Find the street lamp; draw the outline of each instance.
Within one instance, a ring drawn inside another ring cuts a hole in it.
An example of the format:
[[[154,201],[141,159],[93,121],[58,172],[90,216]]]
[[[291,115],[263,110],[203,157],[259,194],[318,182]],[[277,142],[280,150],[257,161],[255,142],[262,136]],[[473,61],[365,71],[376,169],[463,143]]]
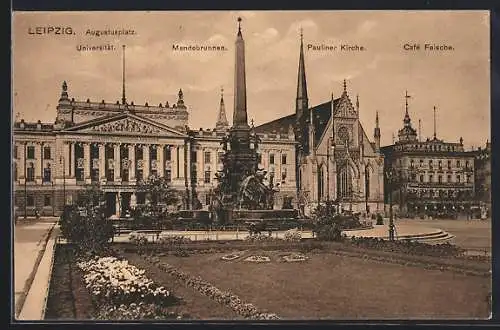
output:
[[[387,182],[389,186],[389,205],[390,207],[389,212],[390,210],[389,219],[389,240],[393,241],[395,237],[395,228],[393,216],[393,208],[392,210],[393,204],[392,196],[393,190],[393,185],[395,178],[395,174],[394,170],[392,166],[390,166],[386,172],[386,174]]]
[[[25,142],[24,145],[24,219],[27,219],[27,163],[26,165],[27,157],[26,153],[27,151],[27,142]]]

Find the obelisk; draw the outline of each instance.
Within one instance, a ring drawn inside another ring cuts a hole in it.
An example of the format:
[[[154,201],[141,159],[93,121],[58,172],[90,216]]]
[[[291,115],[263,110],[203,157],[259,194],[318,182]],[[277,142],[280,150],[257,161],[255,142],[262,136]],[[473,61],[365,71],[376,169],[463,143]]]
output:
[[[247,121],[246,83],[245,70],[245,46],[241,29],[241,18],[238,18],[238,30],[235,45],[234,84],[234,103],[233,122],[228,134],[227,141],[229,146],[228,150],[224,156],[223,162],[226,181],[227,192],[232,195],[232,200],[236,202],[236,198],[240,191],[240,184],[247,176],[255,174],[258,164],[258,158],[256,150],[257,144],[252,134],[252,130]]]

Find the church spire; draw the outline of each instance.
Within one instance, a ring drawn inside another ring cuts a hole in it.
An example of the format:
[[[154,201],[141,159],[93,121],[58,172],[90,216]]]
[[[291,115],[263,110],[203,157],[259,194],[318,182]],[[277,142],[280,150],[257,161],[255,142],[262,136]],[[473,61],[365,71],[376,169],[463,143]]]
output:
[[[375,125],[374,134],[375,146],[376,152],[379,152],[380,150],[380,138],[381,136],[379,124],[379,114],[377,110],[376,112]]]
[[[299,64],[298,73],[297,94],[296,96],[297,100],[297,104],[299,101],[303,101],[307,102],[308,98],[307,91],[307,86],[305,70],[304,56],[303,43],[303,32],[301,27],[300,38],[300,43]]]
[[[300,32],[300,46],[299,55],[298,72],[296,96],[295,132],[295,136],[300,148],[307,154],[309,150],[309,138],[307,130],[310,129],[307,125],[308,117],[308,103],[307,86],[305,69],[305,65],[303,43],[303,31],[301,27]]]
[[[245,46],[241,30],[241,17],[238,17],[238,31],[235,46],[235,65],[234,100],[233,127],[245,128],[249,128],[248,124],[247,115],[246,88],[245,63]]]
[[[227,129],[229,125],[227,120],[223,95],[224,90],[225,89],[221,88],[221,94],[219,111],[217,120],[216,125],[216,130],[218,131],[225,130]]]
[[[127,46],[123,45],[122,46],[122,104],[126,104],[125,87],[125,47]]]

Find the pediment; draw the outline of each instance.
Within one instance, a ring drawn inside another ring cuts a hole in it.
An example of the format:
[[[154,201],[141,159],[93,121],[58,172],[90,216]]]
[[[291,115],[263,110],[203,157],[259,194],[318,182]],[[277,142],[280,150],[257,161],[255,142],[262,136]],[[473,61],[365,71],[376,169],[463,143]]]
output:
[[[176,130],[145,118],[130,114],[121,114],[116,116],[111,116],[82,123],[67,129],[65,131],[77,132],[84,133],[105,134],[132,135],[164,136],[185,137],[185,134]]]

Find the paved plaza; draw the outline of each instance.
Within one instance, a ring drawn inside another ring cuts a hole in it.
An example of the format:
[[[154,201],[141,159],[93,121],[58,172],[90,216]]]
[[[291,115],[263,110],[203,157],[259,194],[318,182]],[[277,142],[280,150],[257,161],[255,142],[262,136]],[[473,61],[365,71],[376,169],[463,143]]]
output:
[[[57,218],[43,218],[38,220],[31,219],[15,225],[14,234],[14,283],[15,303],[16,317],[19,312],[31,286],[36,272],[42,256],[41,251],[45,251],[47,236],[57,220]]]

